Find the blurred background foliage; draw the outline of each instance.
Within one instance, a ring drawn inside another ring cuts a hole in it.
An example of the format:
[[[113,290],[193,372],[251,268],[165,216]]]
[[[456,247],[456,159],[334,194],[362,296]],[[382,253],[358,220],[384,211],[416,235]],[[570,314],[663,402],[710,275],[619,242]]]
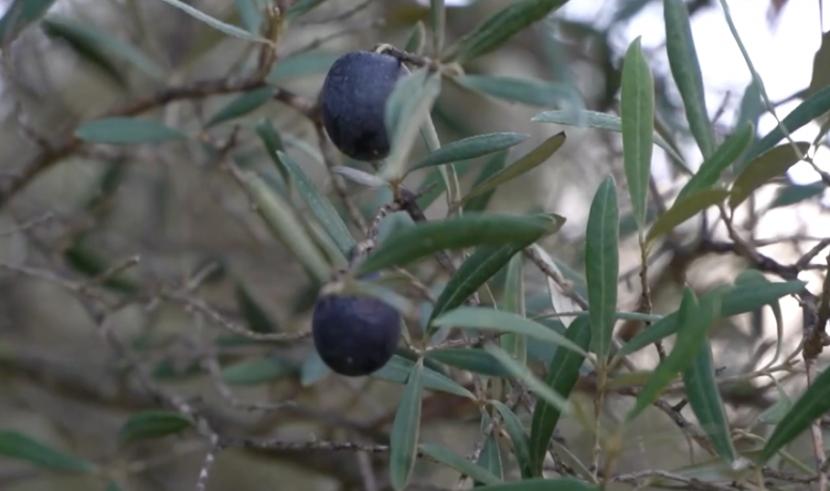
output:
[[[430,56],[429,7],[414,1],[276,0],[285,19],[267,16],[268,0],[198,0],[190,5],[245,32],[276,40],[275,57],[260,44],[219,31],[160,0],[58,0],[47,6],[46,17],[16,30],[3,26],[0,81],[0,203],[0,426],[19,431],[96,467],[96,473],[51,472],[12,460],[0,460],[0,488],[17,491],[44,489],[190,489],[198,479],[211,445],[187,418],[190,406],[207,416],[219,433],[282,442],[342,441],[385,446],[402,386],[376,377],[349,379],[329,374],[302,335],[321,284],[303,269],[283,242],[273,238],[228,170],[228,164],[260,172],[268,185],[292,198],[302,225],[325,254],[327,239],[268,154],[275,147],[287,152],[345,216],[352,216],[338,197],[335,180],[368,222],[391,197],[388,190],[361,186],[329,172],[328,163],[374,172],[369,164],[349,161],[332,150],[313,125],[316,98],[327,68],[342,53],[386,43],[410,50],[421,42]],[[598,1],[595,19],[556,14],[524,31],[498,50],[464,65],[465,78],[445,81],[432,114],[443,143],[486,132],[515,131],[531,135],[511,153],[514,159],[565,127],[530,121],[542,109],[591,110],[617,114],[623,52],[631,39],[630,24],[661,3],[647,0]],[[585,225],[593,192],[608,173],[625,183],[619,134],[571,127],[566,144],[549,163],[501,187],[481,207],[500,212],[553,211],[568,218],[563,230],[542,243],[564,271],[582,271]],[[212,468],[207,489],[387,489],[386,453],[284,445],[272,448],[223,450]],[[785,178],[752,198],[751,209],[741,215],[742,227],[754,245],[784,264],[794,262],[819,241],[827,225],[823,183],[799,184]],[[653,259],[650,279],[655,313],[674,311],[685,284],[701,292],[732,281],[751,265],[737,256],[696,247],[697,232],[706,223],[696,220],[681,227]],[[744,373],[764,364],[776,343],[776,319],[769,308],[721,321],[712,331],[719,374]],[[619,466],[622,470],[673,468],[690,463],[686,437],[668,417],[639,418],[629,431]],[[441,442],[465,456],[481,449],[479,411],[469,400],[431,391],[424,400],[421,439]],[[659,42],[644,49],[655,76],[657,124],[692,169],[701,161],[683,117],[683,107]],[[83,145],[74,134],[81,123],[110,114],[139,115],[188,136],[157,135],[157,143],[125,145]],[[721,387],[734,428],[753,428],[784,390],[763,379]],[[763,111],[756,88],[741,93],[707,91],[718,141],[744,121],[757,121]],[[627,194],[620,191],[622,220],[620,305],[635,311],[639,297],[639,249]],[[447,4],[447,45],[504,6],[506,1],[481,0],[463,8]],[[417,462],[412,489],[452,489],[459,474],[429,461]],[[665,151],[655,147],[654,193],[674,197],[684,179]],[[542,313],[550,308],[544,275],[525,267],[527,313]],[[787,353],[800,342],[800,313],[793,298],[783,298],[780,313]],[[792,97],[798,100],[827,84],[827,34],[806,87]],[[589,461],[592,442],[576,424],[558,427],[572,452]],[[466,188],[474,182],[487,158],[458,165]],[[394,213],[382,223],[381,237],[412,222],[404,213]],[[419,273],[434,296],[446,280],[436,268]],[[264,343],[235,335],[217,317],[263,335]],[[506,438],[487,443],[502,447],[505,473],[517,473]],[[718,9],[713,1],[688,1],[691,18]],[[789,7],[781,0],[765,2],[771,23]],[[404,184],[417,191],[430,173],[418,170]],[[429,218],[445,216],[445,202],[439,198],[425,211]],[[648,368],[657,358],[653,350],[644,350],[634,360]],[[537,366],[547,353],[537,346],[529,346],[530,365]],[[817,292],[822,278],[808,271],[799,277]],[[590,398],[590,379],[581,381],[576,397]],[[631,337],[637,325],[624,323],[619,335]],[[471,384],[469,374],[452,371],[459,384]],[[658,199],[649,203],[652,217],[666,205]],[[130,431],[136,414],[152,420]],[[268,335],[292,337],[292,342],[267,342]],[[65,454],[44,468],[68,466]],[[415,163],[426,151],[419,143],[410,159]],[[792,452],[809,456],[806,443]],[[512,85],[497,76],[522,80]],[[793,397],[799,385],[785,389]]]

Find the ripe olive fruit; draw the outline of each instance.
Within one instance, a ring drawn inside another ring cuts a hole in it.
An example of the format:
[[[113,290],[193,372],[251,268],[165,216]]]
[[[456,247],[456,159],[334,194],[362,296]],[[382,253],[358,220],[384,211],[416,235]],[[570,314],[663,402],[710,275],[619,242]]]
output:
[[[342,375],[353,376],[367,375],[381,368],[393,355],[401,335],[401,317],[397,310],[377,298],[329,294],[319,298],[315,304],[312,321],[312,331],[314,344],[322,360],[334,371]]]
[[[332,141],[339,150],[353,159],[368,161],[381,159],[389,155],[390,145],[384,120],[386,103],[397,82],[406,73],[401,61],[393,56],[365,51],[350,52],[337,59],[329,70],[322,89],[321,97],[322,119],[327,132]]]

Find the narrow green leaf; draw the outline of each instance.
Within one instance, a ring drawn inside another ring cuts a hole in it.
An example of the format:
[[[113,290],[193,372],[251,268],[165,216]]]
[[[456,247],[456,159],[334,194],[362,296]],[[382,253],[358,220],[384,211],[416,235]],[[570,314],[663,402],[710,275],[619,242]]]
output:
[[[444,364],[472,372],[489,376],[502,377],[508,375],[496,358],[483,350],[475,348],[442,348],[427,351],[426,355],[428,359],[432,359]]]
[[[342,254],[346,258],[356,243],[345,223],[329,200],[319,192],[314,183],[308,178],[299,165],[284,152],[278,151],[277,158],[284,168],[288,171],[300,194],[314,215],[335,243]]]
[[[632,420],[655,400],[665,386],[669,384],[676,375],[687,368],[691,364],[705,340],[709,329],[717,317],[721,304],[721,298],[716,295],[705,296],[699,304],[691,289],[686,288],[680,308],[678,321],[679,327],[677,341],[672,351],[658,366],[651,375],[640,393],[634,406],[627,415],[627,420]]]
[[[249,32],[236,26],[221,21],[192,6],[185,3],[181,0],[160,0],[165,3],[180,10],[212,28],[229,36],[251,42],[259,43],[274,46],[273,42],[258,35]]]
[[[666,33],[666,45],[672,74],[680,92],[684,105],[689,126],[705,159],[709,158],[713,153],[715,145],[714,137],[705,102],[705,95],[700,67],[691,31],[686,3],[682,0],[664,0],[663,4]]]
[[[754,138],[754,127],[751,123],[747,123],[728,137],[724,141],[714,152],[710,157],[706,159],[697,171],[681,190],[676,199],[678,202],[685,197],[697,191],[710,188],[717,183],[723,171],[739,159]]]
[[[509,181],[533,169],[543,163],[549,158],[564,144],[566,137],[564,132],[560,132],[546,140],[541,144],[515,162],[511,164],[489,178],[485,181],[478,184],[463,198],[462,202],[465,202],[471,198],[488,192]]]
[[[803,185],[788,185],[784,186],[778,190],[776,197],[770,205],[770,208],[784,207],[799,203],[799,202],[813,198],[817,196],[821,196],[827,187],[821,180],[814,183]]]
[[[238,283],[235,288],[235,296],[239,311],[242,316],[245,320],[247,326],[252,332],[268,333],[277,331],[276,325],[267,313],[251,295],[242,283]]]
[[[165,70],[147,55],[135,46],[108,33],[81,22],[60,16],[51,16],[43,21],[44,28],[51,36],[58,36],[83,49],[93,50],[107,60],[107,55],[119,58],[130,63],[145,74],[157,80],[163,80],[165,76]]]
[[[308,51],[289,56],[279,59],[274,67],[265,79],[270,84],[275,84],[284,82],[290,80],[326,73],[341,53],[322,51]]]
[[[689,194],[682,199],[678,199],[669,210],[659,216],[650,229],[647,235],[646,242],[650,243],[661,236],[670,232],[677,226],[710,207],[723,202],[730,193],[722,189],[703,189]]]
[[[522,142],[527,139],[528,135],[521,133],[501,132],[478,135],[451,142],[432,152],[410,169],[412,170],[475,158],[509,148]]]
[[[496,310],[485,307],[460,307],[434,319],[433,324],[439,326],[453,326],[479,330],[501,332],[522,335],[563,347],[574,352],[584,355],[585,350],[559,333],[541,324],[514,313]]]
[[[0,46],[4,47],[16,38],[20,32],[24,29],[31,23],[39,19],[53,4],[55,0],[13,0],[0,21]]]
[[[830,369],[825,369],[813,382],[785,415],[782,420],[775,428],[762,451],[760,458],[761,462],[765,462],[785,445],[793,440],[809,427],[812,422],[830,410]]]
[[[394,419],[390,437],[390,453],[389,458],[390,480],[394,489],[400,491],[406,487],[416,459],[420,425],[421,414],[423,379],[422,381],[423,359],[419,359],[413,366],[409,374],[407,383],[400,400]]]
[[[240,95],[233,99],[213,115],[204,127],[209,128],[216,125],[245,115],[257,109],[270,100],[274,93],[275,89],[271,87],[262,87]]]
[[[430,321],[444,313],[460,305],[483,285],[506,264],[514,255],[544,234],[540,233],[536,238],[524,242],[487,246],[481,246],[471,255],[465,261],[451,278],[442,291],[434,306],[430,317]]]
[[[432,36],[432,46],[434,57],[439,58],[443,48],[445,34],[446,14],[445,4],[444,0],[430,0],[430,20]]]
[[[564,4],[568,0],[521,0],[513,2],[507,7],[497,12],[469,33],[462,37],[450,50],[445,59],[464,63],[495,49],[505,42],[514,35],[533,23],[546,17],[550,12]]]
[[[502,299],[500,303],[502,310],[514,313],[521,316],[526,316],[524,279],[523,276],[523,255],[519,254],[512,256],[507,266],[503,291],[502,295]],[[508,334],[501,337],[500,342],[501,346],[515,359],[522,363],[526,363],[527,359],[527,340],[524,336],[512,334]]]
[[[261,177],[252,173],[243,173],[241,182],[257,207],[257,209],[275,236],[281,240],[286,246],[318,281],[324,282],[329,280],[330,268],[320,252],[311,241],[289,204],[278,194],[272,190]]]
[[[258,34],[263,21],[262,11],[264,7],[259,0],[234,0],[234,5],[245,28],[252,34]]]
[[[485,163],[473,184],[473,189],[477,186],[502,170],[506,163],[507,151],[502,151],[495,154]],[[495,190],[481,194],[466,201],[464,208],[465,213],[474,212],[481,212],[485,211]]]
[[[473,400],[475,400],[475,396],[468,390],[450,378],[428,367],[424,367],[422,376],[425,389],[444,392]],[[409,374],[412,370],[414,363],[408,359],[395,355],[385,366],[371,375],[373,377],[392,382],[402,384],[406,383]]]
[[[498,439],[492,434],[487,436],[478,460],[477,464],[486,469],[500,480],[503,479],[503,464]],[[484,483],[481,481],[477,481],[477,486]]]
[[[822,40],[819,48],[816,52],[814,56],[811,81],[808,90],[809,95],[815,93],[826,87],[830,86],[830,31],[826,31],[822,36]]]
[[[440,250],[461,248],[486,245],[497,245],[520,241],[532,241],[541,234],[550,233],[558,229],[565,220],[560,216],[545,214],[515,216],[491,214],[469,214],[439,221],[421,222],[412,227],[396,231],[377,248],[358,269],[358,274],[365,274],[392,266],[405,264]]]
[[[277,151],[284,151],[284,145],[278,132],[269,119],[264,118],[257,123],[255,130],[257,134],[262,142],[267,154],[275,164],[283,180],[289,182],[289,175],[288,171],[277,156]]]
[[[782,120],[782,124],[790,135],[797,130],[830,110],[830,86],[826,86],[805,100],[791,112]],[[773,129],[754,145],[750,149],[748,156],[751,159],[771,149],[786,136],[780,125]]]
[[[413,28],[404,46],[404,51],[418,55],[422,55],[425,47],[426,29],[423,21],[418,21]]]
[[[90,472],[94,470],[94,464],[54,449],[20,432],[13,430],[0,430],[0,456],[12,459],[25,461],[38,467],[54,471],[65,472]]]
[[[677,332],[679,328],[679,313],[675,312],[665,316],[661,319],[640,332],[623,345],[619,351],[617,356],[621,357],[637,351],[656,342]]]
[[[507,483],[482,487],[477,489],[483,491],[600,491],[599,487],[588,483],[571,478],[560,478],[558,479],[536,479],[517,481]]]
[[[558,124],[582,128],[590,128],[610,131],[622,133],[622,122],[620,117],[610,114],[587,110],[577,111],[559,110],[541,112],[533,117],[532,121],[537,122]],[[670,143],[665,140],[662,136],[655,132],[652,137],[655,144],[659,146],[671,156],[674,161],[682,163],[683,159],[677,152]]]
[[[422,443],[420,447],[421,452],[435,460],[444,464],[479,482],[487,484],[493,484],[501,482],[501,479],[493,475],[490,471],[476,463],[470,461],[441,445],[430,443]]]
[[[744,201],[752,192],[772,179],[784,173],[793,165],[799,161],[799,155],[789,143],[774,148],[752,160],[737,177],[732,187],[729,202],[730,207],[734,209]],[[810,143],[800,142],[797,145],[801,154],[805,154],[810,147]]]
[[[558,408],[539,399],[534,409],[530,435],[531,466],[533,471],[533,475],[540,476],[545,455],[552,436],[561,414]],[[578,380],[580,369],[584,361],[584,356],[571,351],[557,349],[551,357],[545,382],[555,392],[567,398]],[[565,337],[587,351],[590,343],[591,332],[589,318],[584,316],[573,321],[567,330]]]
[[[579,93],[571,85],[535,79],[519,78],[503,76],[471,75],[464,75],[452,79],[462,86],[473,91],[510,102],[516,102],[538,107],[550,107],[565,106],[569,112],[584,109],[584,104]]]
[[[501,416],[506,430],[511,440],[514,452],[512,452],[519,466],[523,478],[527,478],[533,475],[528,437],[518,416],[506,405],[500,401],[496,400],[492,400],[488,402],[495,407]]]
[[[91,41],[85,36],[80,35],[77,31],[61,22],[52,23],[48,18],[43,20],[42,27],[45,34],[51,38],[63,42],[67,45],[82,59],[99,69],[104,75],[108,77],[116,84],[123,87],[127,86],[127,81],[125,76],[119,68],[102,48],[99,44]]]
[[[157,143],[167,141],[184,139],[188,136],[175,129],[170,128],[158,122],[139,118],[113,117],[89,121],[80,125],[74,133],[77,138],[94,143],[119,144]]]
[[[585,249],[586,277],[588,288],[589,312],[591,327],[591,343],[592,349],[603,361],[608,354],[610,347],[617,301],[617,284],[619,272],[619,252],[618,248],[619,222],[616,192],[613,178],[608,177],[602,183],[594,196],[589,215],[586,234]]]
[[[567,401],[564,397],[557,393],[534,375],[530,371],[525,365],[521,364],[512,358],[503,350],[495,345],[490,344],[485,347],[486,350],[499,360],[499,361],[512,376],[525,384],[528,389],[547,403],[557,408],[565,414],[569,414],[570,408]]]
[[[384,167],[381,172],[381,177],[387,180],[400,180],[406,174],[408,161],[407,157],[420,129],[430,115],[430,111],[441,90],[441,75],[422,68],[409,75],[402,80],[398,81],[386,104],[385,115],[385,122],[390,141],[391,150]]]
[[[191,421],[180,413],[168,411],[162,411],[150,410],[131,415],[121,428],[119,432],[119,438],[125,442],[130,442],[141,439],[155,438],[177,433],[191,426]]]
[[[726,317],[756,310],[764,306],[778,301],[781,297],[802,292],[806,283],[795,280],[784,282],[742,282],[736,281],[734,286],[724,294],[721,306],[721,316]]]
[[[286,19],[290,21],[302,16],[325,2],[327,0],[298,0],[289,7],[286,13]]]
[[[708,342],[705,340],[691,363],[683,372],[683,380],[688,400],[696,416],[701,427],[707,435],[718,453],[726,462],[731,463],[737,458],[730,434],[728,422],[715,378],[711,350]]]
[[[274,356],[265,357],[242,361],[230,366],[226,367],[222,370],[222,378],[224,382],[230,385],[257,385],[270,382],[284,377],[295,372],[294,367],[288,364],[284,361]]]
[[[625,56],[622,77],[621,111],[624,163],[626,178],[630,196],[634,210],[634,216],[641,230],[645,224],[653,143],[654,99],[654,86],[651,72],[642,52],[639,37],[630,44]]]

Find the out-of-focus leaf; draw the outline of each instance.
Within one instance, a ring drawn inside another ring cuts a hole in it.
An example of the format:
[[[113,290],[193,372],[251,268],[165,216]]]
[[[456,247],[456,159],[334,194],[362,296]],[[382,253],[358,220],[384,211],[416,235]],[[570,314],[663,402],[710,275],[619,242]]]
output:
[[[705,159],[709,158],[714,150],[715,142],[709,117],[706,107],[701,71],[690,26],[688,9],[684,0],[663,0],[665,26],[667,35],[666,44],[672,74],[680,92],[686,112],[686,117],[692,132]]]
[[[732,187],[729,202],[730,207],[734,209],[744,201],[752,192],[772,179],[784,173],[799,160],[799,155],[790,144],[784,144],[770,150],[751,161],[737,177]],[[796,143],[802,155],[806,153],[811,144],[804,142]]]
[[[557,345],[584,355],[585,350],[559,333],[543,325],[514,313],[500,311],[485,307],[461,307],[446,313],[434,320],[433,324],[439,326],[453,326],[479,330],[501,332],[522,335],[541,341]]]
[[[255,130],[262,142],[267,154],[275,164],[283,180],[289,182],[289,176],[288,171],[277,157],[277,151],[284,151],[284,145],[278,132],[269,119],[264,118],[256,124]]]
[[[53,4],[55,0],[13,0],[3,16],[0,20],[0,46],[5,46],[16,38],[19,33],[29,24],[39,19]]]
[[[425,25],[422,21],[418,21],[413,28],[404,46],[404,51],[418,55],[422,55],[425,47],[426,31]]]
[[[385,186],[386,182],[377,176],[353,167],[341,166],[337,166],[330,169],[335,173],[342,176],[349,181],[369,188],[377,188]]]
[[[737,458],[732,442],[728,422],[715,378],[712,359],[711,350],[708,342],[705,340],[691,363],[683,372],[684,385],[688,399],[701,427],[709,438],[717,452],[725,461],[732,462]]]
[[[707,295],[699,304],[692,290],[686,287],[678,316],[679,329],[677,342],[672,351],[658,366],[651,375],[640,392],[634,407],[628,412],[627,419],[632,420],[654,401],[675,376],[690,365],[704,343],[709,329],[717,317],[720,310],[721,300],[718,295]]]
[[[492,344],[485,347],[486,350],[499,360],[499,361],[510,374],[521,382],[525,384],[528,389],[545,402],[557,408],[562,412],[568,414],[570,410],[567,400],[561,395],[557,393],[534,375],[530,371],[525,365],[521,364],[515,360],[507,353],[497,346]]]
[[[288,56],[277,61],[276,64],[266,78],[266,81],[271,84],[281,83],[288,80],[315,75],[327,72],[336,59],[339,57],[339,53],[320,51],[308,51]]]
[[[284,152],[278,151],[277,156],[283,167],[288,171],[300,194],[314,215],[335,243],[342,254],[347,257],[354,245],[355,241],[345,223],[329,200],[321,194],[312,181],[308,178],[299,165]]]
[[[754,79],[747,86],[741,100],[738,114],[737,125],[751,124],[757,129],[759,117],[763,111],[763,106],[759,87]],[[755,136],[753,133],[753,142]]]
[[[487,486],[479,488],[482,491],[600,491],[599,487],[588,483],[571,478],[560,478],[558,479],[536,479],[516,481],[507,483]]]
[[[161,123],[146,119],[123,117],[113,117],[89,121],[80,125],[75,132],[75,136],[79,139],[94,143],[119,144],[157,143],[167,141],[184,139],[188,136],[175,129],[166,126]]]
[[[236,97],[214,114],[205,125],[206,128],[243,116],[259,108],[272,98],[275,89],[271,87],[262,87],[240,95]]]
[[[483,350],[475,348],[444,348],[427,351],[426,355],[428,359],[433,359],[444,364],[472,372],[490,376],[504,377],[507,373],[496,359],[490,354]]]
[[[830,111],[830,86],[826,86],[805,100],[791,112],[782,120],[782,125],[786,128],[788,133],[791,134],[811,121],[829,111]],[[752,146],[748,154],[748,158],[752,159],[771,149],[786,136],[780,126],[776,126],[773,130]]]
[[[75,270],[91,278],[95,278],[109,270],[113,266],[108,263],[107,259],[87,245],[85,241],[80,239],[64,251],[64,257],[68,264]],[[122,274],[106,278],[101,284],[108,288],[121,293],[130,294],[136,293],[139,289],[138,285]]]
[[[525,295],[523,267],[523,255],[519,254],[512,257],[507,265],[501,302],[500,303],[502,309],[507,312],[512,312],[521,316],[526,316]],[[527,339],[523,336],[512,334],[508,334],[501,337],[500,342],[501,346],[515,359],[522,363],[527,363]],[[518,248],[516,252],[520,252]]]
[[[491,191],[503,184],[533,169],[543,163],[549,158],[564,144],[566,137],[564,132],[560,132],[546,140],[534,149],[516,161],[477,185],[461,200],[465,202],[471,198]]]
[[[493,15],[459,40],[449,51],[445,59],[464,63],[495,49],[514,35],[533,23],[542,19],[555,9],[564,4],[568,0],[518,0]]]
[[[390,152],[380,176],[387,180],[400,180],[407,172],[407,157],[421,127],[429,118],[431,109],[441,90],[441,78],[439,74],[430,72],[424,68],[414,72],[398,82],[390,95],[385,107],[385,121],[387,133],[390,137]]]
[[[622,122],[619,116],[588,110],[577,111],[555,110],[542,112],[533,117],[531,121],[545,123],[551,123],[582,128],[590,128],[610,131],[622,133]],[[663,137],[656,133],[653,136],[653,141],[670,155],[674,161],[682,163],[683,159],[675,150]]]
[[[678,199],[669,210],[659,216],[648,232],[646,242],[649,243],[661,236],[670,232],[676,227],[692,217],[708,208],[724,201],[729,194],[728,191],[721,189],[703,189],[686,195],[682,200]]]
[[[121,428],[119,432],[120,439],[125,442],[131,442],[136,440],[161,437],[172,434],[178,433],[191,426],[191,421],[180,413],[168,411],[162,411],[150,410],[131,415]]]
[[[540,233],[537,237],[523,242],[489,246],[481,246],[471,255],[465,261],[451,278],[436,301],[429,321],[460,305],[483,285],[506,264],[509,260],[530,243],[541,237],[544,233]]]
[[[579,94],[571,85],[535,79],[519,78],[503,76],[465,75],[453,79],[462,86],[468,89],[510,102],[517,102],[538,107],[551,107],[564,106],[567,111],[577,111],[584,108],[584,103]]]
[[[759,415],[758,420],[763,423],[771,425],[775,425],[780,423],[793,406],[793,401],[781,387],[777,385],[779,399],[771,406],[766,409]]]
[[[654,85],[651,72],[641,50],[639,37],[629,47],[625,55],[622,78],[621,114],[625,173],[635,218],[641,231],[645,224],[653,143],[654,99]]]
[[[235,7],[243,24],[248,31],[253,34],[258,34],[263,21],[262,12],[263,6],[260,0],[234,0]]]
[[[478,135],[451,142],[432,152],[410,169],[412,170],[475,158],[509,148],[524,141],[529,136],[522,133],[503,132]]]
[[[424,367],[422,376],[424,388],[443,392],[474,400],[475,396],[468,390],[446,376],[428,367]],[[411,371],[414,363],[408,359],[395,355],[384,367],[372,374],[373,377],[401,384],[406,383],[408,375]]]
[[[432,36],[432,48],[435,58],[439,57],[443,49],[445,35],[446,13],[445,3],[444,0],[430,0],[430,21]]]
[[[241,182],[257,206],[257,209],[276,237],[280,239],[307,269],[315,279],[321,282],[328,281],[330,274],[330,268],[320,252],[311,241],[289,204],[278,194],[271,189],[262,178],[255,174],[245,172],[242,176]]]
[[[302,16],[326,1],[327,0],[298,0],[289,7],[286,13],[286,19],[290,21]]]
[[[470,461],[441,445],[430,443],[422,443],[420,447],[421,452],[435,460],[457,470],[463,474],[485,484],[493,484],[501,482],[501,479],[493,475],[490,471],[476,463]]]
[[[591,328],[591,348],[603,362],[609,352],[617,302],[617,284],[619,272],[619,252],[618,248],[619,226],[618,207],[614,179],[609,177],[602,182],[593,199],[589,215],[586,234],[585,247],[586,278],[588,287],[589,312]]]
[[[503,151],[495,154],[485,163],[473,184],[473,188],[477,186],[502,170],[506,164],[507,152]],[[465,203],[464,212],[482,212],[486,210],[490,200],[495,190],[484,193],[470,199]]]
[[[417,448],[419,436],[421,414],[423,381],[422,377],[423,365],[423,358],[413,365],[409,374],[407,383],[400,400],[393,423],[390,438],[390,453],[389,460],[390,480],[394,489],[398,491],[402,490],[407,486],[417,455]]]
[[[320,357],[316,350],[312,349],[300,368],[300,382],[303,387],[311,386],[332,372]]]
[[[108,33],[75,20],[59,16],[50,16],[43,21],[44,28],[50,36],[60,37],[79,49],[98,57],[106,63],[110,61],[109,56],[120,58],[130,63],[145,74],[157,80],[162,80],[164,76],[164,69],[147,55],[135,46]]]
[[[775,454],[782,447],[793,440],[809,427],[812,422],[830,409],[830,369],[826,369],[816,377],[806,391],[794,404],[775,428],[762,451],[760,458],[761,462],[765,462]]]
[[[640,332],[623,345],[619,351],[617,356],[626,356],[677,332],[679,325],[679,316],[678,311],[665,316],[661,319]]]
[[[488,402],[495,407],[501,416],[505,427],[513,445],[514,456],[520,468],[523,479],[532,476],[531,460],[528,437],[518,416],[506,405],[500,401],[496,400],[492,400]]]
[[[530,436],[530,447],[532,475],[540,476],[545,455],[555,428],[561,415],[560,409],[541,400],[534,407]],[[579,372],[584,360],[584,356],[574,352],[557,348],[550,360],[545,383],[553,390],[567,399],[579,377]],[[590,343],[591,331],[588,317],[578,317],[568,328],[564,336],[587,351]]]
[[[256,385],[271,382],[286,376],[295,372],[295,368],[282,360],[273,356],[269,356],[240,362],[230,366],[226,367],[222,370],[222,378],[224,382],[230,385]]]
[[[709,188],[716,184],[722,173],[726,169],[740,157],[752,141],[754,137],[754,128],[751,123],[747,123],[728,137],[724,141],[714,152],[710,157],[706,159],[697,171],[681,190],[676,199],[677,202],[697,191]]]
[[[395,233],[383,242],[366,260],[358,269],[358,274],[365,274],[396,265],[402,265],[441,250],[487,245],[497,245],[520,241],[532,241],[541,234],[551,233],[560,227],[564,219],[556,215],[542,214],[522,216],[515,216],[491,214],[470,214],[455,218],[419,223],[414,226]]]
[[[273,42],[258,35],[249,32],[236,26],[221,21],[190,5],[180,0],[161,0],[169,5],[178,9],[212,28],[229,36],[251,42],[266,44],[274,46]]]
[[[770,208],[783,207],[798,203],[805,200],[821,195],[827,187],[823,182],[819,181],[814,183],[803,185],[787,185],[779,189],[776,197],[770,205]]]
[[[823,34],[821,44],[814,57],[811,82],[808,89],[808,93],[812,94],[817,92],[823,88],[830,86],[830,30]]]
[[[20,432],[13,430],[0,430],[0,456],[12,459],[25,461],[38,467],[54,471],[67,472],[92,472],[95,468],[94,464],[63,452],[54,449]]]
[[[277,331],[276,325],[270,317],[254,298],[250,294],[242,284],[237,284],[235,290],[235,296],[239,311],[246,322],[247,327],[253,332],[266,333]]]
[[[503,479],[503,466],[499,443],[495,436],[491,434],[486,439],[478,459],[477,464],[486,469],[500,480]],[[484,483],[477,481],[477,487]]]

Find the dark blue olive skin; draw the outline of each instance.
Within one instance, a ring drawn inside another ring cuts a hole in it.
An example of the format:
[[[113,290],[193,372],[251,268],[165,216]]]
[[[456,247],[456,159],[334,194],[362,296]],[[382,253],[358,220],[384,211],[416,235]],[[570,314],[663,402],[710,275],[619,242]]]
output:
[[[374,161],[384,158],[389,154],[390,146],[384,119],[386,103],[398,80],[406,74],[404,67],[397,58],[387,55],[364,51],[349,53],[337,59],[328,72],[321,93],[322,119],[329,137],[339,150],[353,159],[365,161]]]
[[[392,356],[398,344],[401,332],[401,317],[397,310],[378,299],[370,297],[358,297],[332,294],[319,298],[314,309],[312,323],[312,333],[315,346],[322,360],[334,371],[340,374],[350,376],[360,376],[369,374],[377,370],[387,363]]]

